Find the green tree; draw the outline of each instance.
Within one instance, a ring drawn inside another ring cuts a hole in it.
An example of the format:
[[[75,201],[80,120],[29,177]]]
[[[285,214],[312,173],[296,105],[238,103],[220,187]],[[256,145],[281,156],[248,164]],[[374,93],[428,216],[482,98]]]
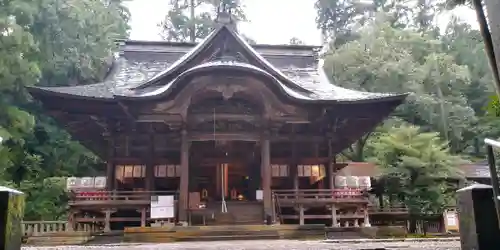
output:
[[[43,76],[39,84],[46,86],[67,86],[99,82],[104,77],[112,63],[113,55],[117,40],[127,38],[129,14],[128,10],[117,0],[70,0],[66,1],[54,0],[42,0],[37,2],[37,9],[41,10],[34,16],[34,23],[29,30],[38,44],[39,50],[37,57]]]
[[[470,106],[467,99],[461,90],[466,89],[470,84],[470,78],[467,66],[457,65],[454,58],[442,52],[440,41],[414,31],[395,28],[385,22],[376,20],[373,24],[367,26],[359,33],[360,38],[337,48],[332,48],[325,56],[324,69],[328,76],[336,83],[344,87],[365,91],[403,93],[411,93],[406,103],[399,107],[394,115],[410,123],[418,125],[428,131],[439,131],[443,138],[450,143],[454,152],[460,152],[464,147],[464,134],[473,127],[477,120],[474,111]],[[363,160],[362,153],[367,140],[366,136],[356,142],[349,154],[352,160]]]
[[[2,7],[0,10],[0,43],[1,44],[0,55],[0,135],[3,139],[3,144],[0,149],[2,177],[8,178],[13,171],[11,170],[14,164],[14,158],[18,155],[28,158],[32,157],[31,153],[22,151],[22,146],[25,142],[22,137],[25,133],[30,133],[34,125],[34,119],[29,113],[14,105],[26,99],[26,94],[23,90],[24,86],[32,85],[37,82],[40,75],[38,66],[32,59],[37,52],[37,48],[33,36],[27,31],[26,27],[33,24],[33,16],[36,12],[36,9],[32,8],[29,1],[16,0],[18,1],[4,1],[0,2]]]
[[[386,181],[385,193],[394,200],[401,202],[408,207],[411,218],[411,231],[415,232],[417,217],[442,213],[447,205],[451,205],[455,186],[449,182],[449,177],[461,178],[461,173],[456,167],[461,162],[460,158],[451,154],[447,143],[440,138],[439,134],[430,132],[423,132],[416,126],[401,125],[403,126],[391,128],[388,132],[377,137],[370,146],[374,154],[371,160],[381,168],[381,177]]]
[[[164,39],[168,41],[185,42],[189,41],[193,42],[198,41],[206,37],[216,26],[215,20],[219,11],[223,11],[219,8],[225,8],[225,11],[231,14],[232,18],[235,22],[247,21],[243,8],[242,1],[240,0],[170,0],[171,8],[165,17],[164,21],[160,25],[162,29],[162,35]]]
[[[72,0],[68,1],[50,0],[43,0],[35,3],[22,0],[0,1],[0,43],[2,47],[0,59],[0,135],[5,139],[0,148],[0,183],[24,190],[28,196],[26,212],[29,219],[55,219],[61,215],[66,207],[64,199],[60,197],[63,179],[59,179],[57,186],[50,181],[56,176],[96,175],[99,159],[75,141],[65,132],[60,129],[53,120],[44,115],[41,107],[30,101],[24,87],[35,84],[55,86],[68,86],[99,81],[109,69],[115,45],[115,39],[127,37],[128,12],[121,4],[121,0]]]
[[[434,31],[437,29],[433,24],[434,19],[445,5],[443,0],[436,1],[422,0],[413,1],[397,0],[370,0],[366,1],[350,0],[316,0],[315,5],[317,13],[316,22],[318,27],[322,32],[325,37],[331,39],[335,45],[341,45],[357,38],[359,30],[362,26],[375,19],[379,14],[383,14],[386,21],[391,26],[395,28],[411,28],[423,32]]]

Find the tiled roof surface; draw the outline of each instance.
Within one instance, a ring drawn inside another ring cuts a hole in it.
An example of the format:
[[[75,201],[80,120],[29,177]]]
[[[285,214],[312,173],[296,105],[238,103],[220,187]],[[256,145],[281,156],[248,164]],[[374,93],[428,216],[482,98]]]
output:
[[[480,163],[464,164],[459,166],[460,169],[467,178],[490,178],[490,173],[488,164],[485,162],[478,162]]]
[[[378,176],[380,172],[375,164],[366,162],[349,162],[346,167],[342,168],[337,174],[337,175],[346,176],[369,176],[374,177]]]
[[[128,60],[124,58],[119,58],[113,65],[115,73],[109,76],[104,82],[95,84],[66,87],[60,87],[40,88],[61,93],[70,94],[86,97],[111,98],[115,95],[122,95],[124,90],[136,87],[154,77],[172,64],[173,62],[156,60],[154,61],[140,61]],[[293,64],[280,69],[282,73],[291,79],[297,84],[313,93],[308,95],[307,99],[350,101],[373,99],[377,99],[382,97],[393,96],[393,94],[381,93],[373,93],[350,90],[333,85],[324,77],[322,80],[322,74],[315,68],[296,68]],[[255,67],[250,64],[245,67]]]
[[[121,54],[114,63],[111,73],[104,82],[96,84],[67,87],[45,88],[39,88],[48,91],[85,97],[104,98],[112,98],[116,95],[130,95],[134,93],[133,89],[138,87],[149,86],[158,79],[169,74],[185,60],[190,60],[203,46],[204,42],[202,42],[187,52],[172,49],[171,54],[167,48],[159,52],[157,48],[153,51],[138,50],[130,52],[128,57],[126,52]],[[277,77],[276,81],[280,81],[288,94],[299,99],[318,100],[329,100],[346,102],[377,99],[399,95],[394,94],[362,92],[343,88],[331,84],[322,70],[318,70],[317,61],[312,59],[314,53],[290,54],[283,53],[278,63],[275,53],[269,56],[273,57],[274,66],[263,56],[235,33],[231,33],[241,45],[262,62],[262,68],[257,68]],[[167,86],[153,86],[150,90],[156,92],[158,88],[164,88]],[[205,41],[205,45],[214,37],[212,33]],[[276,51],[283,50],[283,46],[277,46]],[[257,67],[252,65],[245,65],[245,67]],[[313,62],[306,66],[304,62]],[[297,57],[305,59],[297,61]],[[285,60],[289,57],[294,60]]]

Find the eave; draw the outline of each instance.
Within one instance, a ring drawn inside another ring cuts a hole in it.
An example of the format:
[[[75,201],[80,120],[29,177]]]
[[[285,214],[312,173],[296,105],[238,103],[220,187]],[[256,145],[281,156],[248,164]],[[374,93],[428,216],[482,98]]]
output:
[[[147,89],[133,91],[119,95],[113,97],[119,100],[136,101],[148,101],[157,100],[168,97],[177,87],[180,87],[194,77],[206,74],[221,74],[242,76],[242,73],[252,77],[260,78],[263,82],[268,82],[272,84],[271,88],[276,90],[289,101],[293,103],[300,104],[324,105],[345,104],[353,103],[354,104],[364,103],[385,102],[399,101],[399,106],[405,99],[408,94],[386,94],[365,99],[340,100],[336,99],[326,100],[316,98],[312,92],[304,93],[295,91],[289,88],[269,73],[255,66],[243,63],[233,62],[210,62],[191,68],[169,83],[161,87],[146,91]]]

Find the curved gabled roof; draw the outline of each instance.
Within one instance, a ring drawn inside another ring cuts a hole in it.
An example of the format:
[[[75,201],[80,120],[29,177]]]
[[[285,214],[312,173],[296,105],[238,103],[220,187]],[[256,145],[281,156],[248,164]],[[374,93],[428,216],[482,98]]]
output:
[[[135,89],[145,88],[159,83],[164,78],[170,75],[176,76],[188,69],[182,66],[184,66],[200,55],[202,51],[208,49],[216,40],[220,36],[229,35],[229,38],[226,38],[224,42],[226,43],[234,42],[227,40],[233,39],[236,44],[240,46],[243,51],[252,59],[256,62],[256,66],[261,68],[281,81],[290,88],[305,92],[309,92],[310,91],[298,85],[270,63],[256,51],[237,33],[232,29],[225,25],[223,25],[213,31],[189,52],[180,58],[173,64],[152,78],[135,87]]]
[[[289,98],[307,102],[325,101],[348,102],[370,101],[404,98],[405,95],[374,93],[356,91],[343,88],[330,84],[322,84],[321,77],[327,77],[322,74],[317,74],[317,81],[312,82],[309,92],[301,92],[293,90],[266,71],[251,64],[234,61],[212,61],[195,66],[185,71],[175,79],[166,84],[155,87],[151,87],[142,89],[126,90],[121,93],[115,93],[115,97],[126,99],[149,99],[147,100],[162,98],[178,85],[182,83],[185,78],[201,73],[214,73],[220,70],[226,70],[241,72],[265,77],[271,80],[270,82],[278,89]]]
[[[30,92],[35,95],[54,95],[80,99],[80,98],[106,101],[118,99],[132,99],[136,100],[149,99],[168,92],[171,86],[177,84],[185,77],[201,71],[222,69],[241,70],[269,78],[288,98],[299,101],[312,102],[356,102],[392,100],[398,99],[403,101],[407,94],[377,93],[365,92],[347,89],[332,84],[321,69],[318,70],[317,64],[309,63],[307,67],[303,65],[298,66],[286,58],[297,57],[297,54],[282,55],[284,64],[278,66],[274,66],[232,29],[225,26],[221,26],[188,52],[179,57],[165,59],[169,53],[153,51],[134,51],[135,55],[142,54],[139,59],[127,54],[121,54],[114,64],[112,72],[104,82],[95,84],[66,87],[30,87]],[[210,58],[212,53],[225,49],[227,45],[244,53],[245,60],[230,60],[218,58]],[[305,61],[317,61],[312,59],[314,54],[311,50],[309,54],[301,53],[298,57],[309,58]],[[282,44],[277,50],[283,50]]]

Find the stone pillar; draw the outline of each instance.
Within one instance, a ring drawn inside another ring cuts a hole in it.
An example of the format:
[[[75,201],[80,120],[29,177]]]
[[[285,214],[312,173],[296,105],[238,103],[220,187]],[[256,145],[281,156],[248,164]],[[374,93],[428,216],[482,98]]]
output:
[[[66,230],[67,231],[74,231],[75,229],[75,228],[76,222],[75,224],[76,219],[76,215],[75,211],[71,210],[70,209],[68,216],[68,224]]]
[[[337,217],[337,207],[335,205],[331,205],[331,209],[332,223],[332,227],[336,227],[338,226]]]
[[[110,232],[111,230],[110,224],[111,218],[111,216],[114,211],[115,210],[109,209],[105,209],[107,210],[104,210],[105,217],[104,232]]]
[[[141,227],[146,227],[146,208],[142,208],[140,211],[141,215]]]
[[[265,134],[261,140],[261,159],[262,179],[263,177],[262,185],[264,204],[264,209],[265,215],[272,215],[272,200],[271,187],[272,175],[270,167],[270,144],[269,137]]]
[[[187,136],[187,131],[183,130],[181,133],[181,150],[180,148],[181,154],[181,168],[179,194],[178,206],[179,208],[179,223],[183,224],[187,223],[187,214],[189,194],[189,142]]]
[[[480,250],[497,248],[491,246],[500,246],[500,230],[498,225],[493,193],[493,189],[490,185],[475,184],[457,191],[458,197],[459,225],[459,229],[461,241],[461,249],[473,249]]]
[[[364,220],[363,227],[371,227],[369,215],[369,210],[367,205],[364,210]]]
[[[299,223],[300,225],[304,225],[305,224],[304,211],[305,211],[304,206],[305,205],[301,204],[299,206]]]

